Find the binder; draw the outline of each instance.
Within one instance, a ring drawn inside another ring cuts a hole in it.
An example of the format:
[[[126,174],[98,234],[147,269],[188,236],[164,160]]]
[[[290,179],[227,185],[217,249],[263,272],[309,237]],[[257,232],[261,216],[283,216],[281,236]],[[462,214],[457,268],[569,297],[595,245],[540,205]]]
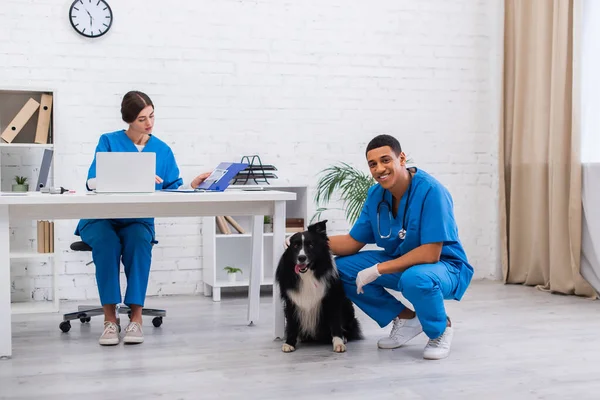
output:
[[[222,234],[231,234],[231,232],[225,221],[224,217],[222,216],[217,216],[216,218],[216,222],[219,229]]]
[[[34,143],[41,144],[48,144],[48,138],[53,98],[51,94],[42,94],[41,99],[39,110],[39,114],[37,127],[35,136]]]
[[[40,189],[47,186],[47,182],[52,160],[53,154],[53,149],[45,149],[44,152],[38,176],[38,179],[36,187],[36,191],[40,191]]]
[[[49,253],[54,253],[54,221],[50,221],[52,222],[49,222],[50,227],[49,244]]]
[[[49,221],[44,221],[44,253],[50,253],[50,225]]]
[[[245,231],[237,222],[237,221],[230,216],[224,216],[225,220],[235,228],[238,232],[238,233],[243,234],[245,233]]]
[[[44,225],[43,221],[39,220],[37,222],[37,249],[38,253],[44,253]]]
[[[224,191],[229,185],[231,180],[242,170],[248,167],[248,164],[244,163],[239,163],[223,162],[216,167],[208,178],[197,187],[196,190],[215,191]]]
[[[32,98],[30,98],[17,114],[6,128],[0,137],[1,138],[8,143],[11,143],[17,135],[22,129],[29,120],[38,109],[40,105],[37,101]]]

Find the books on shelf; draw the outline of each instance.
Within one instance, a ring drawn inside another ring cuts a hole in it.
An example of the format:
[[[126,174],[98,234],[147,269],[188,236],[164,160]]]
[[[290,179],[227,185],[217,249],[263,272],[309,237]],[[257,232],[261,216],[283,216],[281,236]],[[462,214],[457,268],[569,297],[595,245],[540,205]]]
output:
[[[241,234],[246,233],[245,229],[231,216],[215,216],[216,222],[216,226],[219,233],[228,235],[235,234],[230,227],[231,226],[236,231]],[[305,230],[305,222],[304,218],[286,218],[285,226],[286,230],[286,233],[290,233],[301,232]]]
[[[37,221],[37,249],[38,253],[54,253],[54,222],[42,220],[43,221]]]
[[[215,216],[216,221],[216,225],[219,233],[229,235],[233,233],[230,226],[234,228],[238,233],[243,234],[246,232],[239,223],[235,219],[230,216]],[[304,218],[286,218],[285,229],[286,227],[286,233],[304,232],[305,228],[305,222]]]

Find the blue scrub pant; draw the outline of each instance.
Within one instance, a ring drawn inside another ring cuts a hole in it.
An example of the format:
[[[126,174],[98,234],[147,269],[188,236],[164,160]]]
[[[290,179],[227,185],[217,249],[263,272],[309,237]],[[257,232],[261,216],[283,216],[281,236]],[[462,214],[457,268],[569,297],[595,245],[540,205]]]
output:
[[[400,312],[406,308],[401,302],[383,288],[387,288],[400,292],[406,299],[411,302],[427,336],[432,339],[439,337],[445,330],[447,323],[447,317],[444,305],[444,299],[452,299],[457,287],[459,279],[459,269],[448,263],[441,261],[434,264],[423,264],[413,266],[403,272],[391,274],[385,274],[369,284],[363,286],[364,293],[357,295],[356,278],[358,273],[362,270],[378,263],[394,259],[382,251],[362,251],[353,255],[336,257],[336,263],[347,295],[351,300],[356,305],[383,328],[389,324]]]
[[[151,252],[153,244],[153,235],[149,227],[143,223],[123,220],[96,220],[89,223],[80,230],[80,238],[92,248],[92,254],[96,270],[96,279],[102,305],[121,303],[120,277],[120,265],[122,260],[127,281],[127,287],[124,302],[127,306],[134,305],[143,306],[147,288],[151,262]]]

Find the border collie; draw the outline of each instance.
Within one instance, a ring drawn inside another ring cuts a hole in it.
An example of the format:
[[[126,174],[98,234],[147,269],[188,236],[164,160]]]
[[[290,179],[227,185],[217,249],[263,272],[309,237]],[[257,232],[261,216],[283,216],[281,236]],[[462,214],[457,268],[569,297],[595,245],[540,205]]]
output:
[[[282,256],[277,267],[275,278],[280,287],[281,298],[283,299],[286,322],[285,342],[282,346],[282,352],[294,352],[298,340],[308,342],[333,343],[333,352],[346,352],[345,343],[349,340],[362,339],[362,333],[351,302],[346,296],[333,259],[329,247],[325,220],[309,226],[306,231],[295,233],[290,239],[290,244]]]

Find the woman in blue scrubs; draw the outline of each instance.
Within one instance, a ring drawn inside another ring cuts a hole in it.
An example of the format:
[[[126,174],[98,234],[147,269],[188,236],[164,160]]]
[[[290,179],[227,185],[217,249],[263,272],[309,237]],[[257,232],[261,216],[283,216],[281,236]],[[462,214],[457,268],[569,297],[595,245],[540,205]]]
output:
[[[449,192],[441,183],[421,169],[406,169],[406,159],[398,141],[390,135],[381,135],[374,138],[367,146],[366,155],[371,174],[378,183],[371,187],[359,218],[347,235],[330,236],[330,248],[336,256],[336,263],[347,294],[353,302],[382,327],[394,322],[389,336],[378,341],[378,348],[398,348],[424,331],[429,340],[424,350],[424,359],[442,359],[449,355],[453,332],[452,324],[445,311],[444,299],[460,300],[470,283],[474,271],[468,260],[460,240],[453,210],[453,201]],[[415,307],[413,312],[384,289],[399,291]],[[359,251],[368,243],[374,243],[384,250],[368,251]]]
[[[80,220],[75,233],[92,248],[92,254],[96,268],[96,279],[105,319],[103,333],[98,341],[102,345],[116,345],[120,341],[117,323],[116,304],[121,304],[120,275],[120,265],[122,261],[127,281],[124,303],[131,308],[131,320],[125,331],[124,343],[142,343],[144,339],[142,328],[142,314],[150,271],[152,246],[156,243],[154,218],[126,218],[124,219],[88,219]],[[175,158],[169,146],[152,134],[154,122],[154,106],[150,98],[142,92],[130,91],[123,97],[121,107],[122,120],[130,126],[125,130],[121,130],[101,135],[95,152],[156,152],[156,190],[165,189],[176,189],[183,184]],[[96,173],[96,156],[89,169],[86,185],[89,191],[95,189]],[[205,173],[196,177],[190,184],[192,188],[196,187],[211,174]]]

